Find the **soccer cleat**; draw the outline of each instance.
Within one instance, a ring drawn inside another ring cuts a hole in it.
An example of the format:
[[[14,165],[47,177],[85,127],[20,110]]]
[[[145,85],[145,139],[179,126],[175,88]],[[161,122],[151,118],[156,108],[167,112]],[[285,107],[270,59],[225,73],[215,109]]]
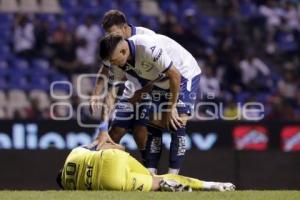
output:
[[[185,192],[192,192],[192,188],[191,187],[186,185],[187,186],[184,186],[182,191]]]
[[[160,189],[161,191],[174,192],[192,192],[192,188],[186,185],[181,184],[173,180],[167,180],[163,179],[160,183]]]
[[[217,190],[221,192],[228,191],[234,191],[235,189],[235,185],[231,183],[228,183],[216,182],[214,186],[213,185],[213,189]]]

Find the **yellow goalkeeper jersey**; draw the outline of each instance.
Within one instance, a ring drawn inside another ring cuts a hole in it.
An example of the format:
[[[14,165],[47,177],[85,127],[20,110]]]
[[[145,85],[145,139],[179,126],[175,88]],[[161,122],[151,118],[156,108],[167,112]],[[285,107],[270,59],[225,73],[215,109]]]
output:
[[[125,152],[117,149],[108,149],[96,151],[88,149],[84,147],[78,147],[71,151],[66,160],[62,171],[61,182],[64,189],[69,190],[107,190],[130,191],[150,191],[152,187],[152,182],[153,178],[147,169],[141,165],[138,161]]]
[[[83,147],[78,147],[73,149],[67,158],[64,165],[62,175],[62,184],[64,189],[71,190],[99,190],[100,184],[101,163],[102,159],[101,158],[103,151],[94,151],[87,149]]]

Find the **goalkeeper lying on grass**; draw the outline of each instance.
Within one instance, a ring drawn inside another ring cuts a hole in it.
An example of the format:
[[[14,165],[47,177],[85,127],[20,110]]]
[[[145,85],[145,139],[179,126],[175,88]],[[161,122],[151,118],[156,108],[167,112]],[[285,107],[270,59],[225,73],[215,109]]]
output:
[[[196,179],[173,174],[153,175],[140,163],[130,155],[124,151],[124,147],[113,142],[109,137],[107,131],[107,127],[104,127],[100,136],[101,138],[95,142],[87,146],[78,147],[72,150],[68,156],[62,169],[57,178],[58,183],[62,189],[71,190],[106,190],[129,191],[170,191],[174,192],[181,191],[209,190],[226,191],[231,191],[235,189],[234,185],[230,183],[212,182],[203,181]]]

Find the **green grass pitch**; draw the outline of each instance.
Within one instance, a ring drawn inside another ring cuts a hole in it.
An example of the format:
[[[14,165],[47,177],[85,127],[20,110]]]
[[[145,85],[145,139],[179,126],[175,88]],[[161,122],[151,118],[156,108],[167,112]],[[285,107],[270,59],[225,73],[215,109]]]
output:
[[[153,192],[124,192],[102,191],[87,191],[89,192],[81,191],[0,191],[0,199],[3,200],[70,200],[136,200],[161,200],[218,200],[300,200],[300,191],[279,191],[281,190],[273,191],[253,191],[249,190],[247,191],[223,192],[199,192],[185,193]]]

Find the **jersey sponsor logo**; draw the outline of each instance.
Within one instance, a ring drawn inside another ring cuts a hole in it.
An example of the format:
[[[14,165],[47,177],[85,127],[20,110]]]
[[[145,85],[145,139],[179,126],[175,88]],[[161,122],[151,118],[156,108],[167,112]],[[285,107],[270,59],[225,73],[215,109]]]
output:
[[[85,181],[85,185],[87,190],[92,190],[92,180],[93,170],[93,166],[88,165],[86,169]]]
[[[136,182],[136,178],[133,178],[133,181],[131,190],[134,191],[135,190]]]
[[[177,106],[175,107],[186,107],[186,104],[182,101],[179,99],[177,103]]]
[[[185,155],[186,147],[186,140],[185,136],[178,136],[178,147],[177,156],[183,156]]]
[[[238,126],[234,128],[233,133],[235,148],[239,150],[266,150],[268,143],[267,129],[263,126],[256,126],[246,125],[244,126]]]
[[[157,80],[158,79],[160,81],[164,81],[165,78],[168,78],[166,74],[162,73],[159,73],[158,76]]]
[[[282,150],[287,152],[294,151],[300,151],[300,126],[288,126],[283,128],[281,134],[281,138]]]
[[[158,54],[154,55],[153,60],[154,62],[159,61],[157,60],[161,57],[163,50],[160,48],[157,53]]]
[[[133,178],[132,186],[131,191],[137,191],[135,190],[142,191],[143,191],[144,184],[141,185],[137,187],[136,188],[137,182],[136,178]]]
[[[160,137],[153,137],[151,142],[150,149],[150,153],[157,153],[161,152],[162,140],[162,138]]]
[[[120,102],[122,103],[117,103],[117,104],[115,108],[115,109],[120,110],[133,111],[133,107],[131,103],[127,102]]]
[[[152,65],[144,61],[143,62],[142,60],[141,65],[145,70],[147,72],[151,71],[153,69],[154,65]]]
[[[154,46],[150,47],[150,48],[152,52],[152,55],[154,51],[156,47],[156,46]]]
[[[139,191],[143,191],[143,188],[144,184],[143,184],[136,189]]]

